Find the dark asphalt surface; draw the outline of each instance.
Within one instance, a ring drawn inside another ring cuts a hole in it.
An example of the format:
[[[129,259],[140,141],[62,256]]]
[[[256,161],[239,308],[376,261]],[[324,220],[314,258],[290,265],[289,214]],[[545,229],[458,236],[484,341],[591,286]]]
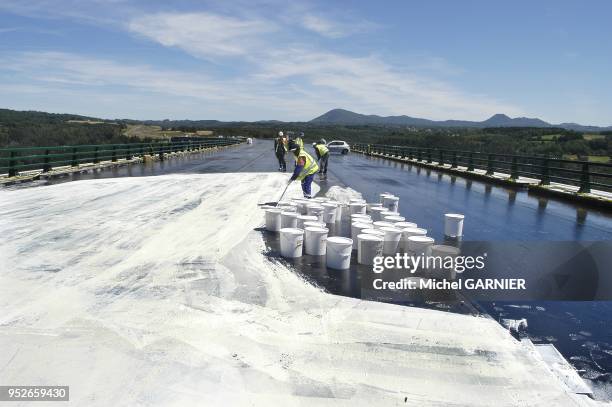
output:
[[[443,217],[445,213],[461,213],[465,215],[464,240],[523,241],[543,240],[547,241],[580,240],[585,241],[612,240],[612,214],[589,209],[551,198],[543,198],[478,181],[472,181],[405,164],[354,154],[345,156],[333,155],[330,159],[328,181],[321,183],[322,192],[333,185],[348,186],[362,193],[367,202],[378,201],[378,193],[391,192],[400,197],[400,211],[403,216],[429,230],[429,235],[439,241],[443,240]],[[577,368],[582,369],[582,375],[608,387],[612,386],[612,302],[580,302],[478,303],[477,305],[497,319],[508,318],[516,319],[527,318],[529,325],[527,333],[534,342],[553,343]],[[274,172],[278,168],[271,141],[255,140],[253,145],[244,145],[213,153],[204,153],[172,158],[165,161],[100,170],[96,172],[14,186],[9,188],[22,188],[85,179],[130,176],[151,176],[172,173]],[[335,294],[359,296],[360,286],[355,266],[352,272],[327,271],[319,259],[307,256],[291,263],[305,278]],[[267,235],[268,255],[276,256],[277,238]],[[455,303],[444,308],[456,312],[471,312]]]

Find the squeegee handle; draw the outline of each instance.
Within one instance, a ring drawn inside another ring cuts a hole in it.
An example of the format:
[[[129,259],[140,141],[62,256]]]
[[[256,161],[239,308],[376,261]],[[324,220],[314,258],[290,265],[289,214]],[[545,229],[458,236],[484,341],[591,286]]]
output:
[[[278,203],[281,201],[285,194],[291,182],[288,182],[286,186],[278,201],[277,202],[276,206],[278,206]]]

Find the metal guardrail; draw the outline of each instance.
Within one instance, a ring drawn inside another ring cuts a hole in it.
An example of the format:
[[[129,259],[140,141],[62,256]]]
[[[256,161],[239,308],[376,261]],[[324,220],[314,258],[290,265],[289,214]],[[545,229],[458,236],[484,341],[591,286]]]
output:
[[[232,145],[242,143],[242,139],[212,139],[208,140],[181,142],[136,143],[122,144],[81,145],[67,146],[31,147],[6,148],[0,150],[0,174],[6,174],[10,177],[18,175],[20,171],[42,170],[42,172],[50,172],[53,168],[66,166],[77,167],[81,164],[86,163],[98,164],[105,161],[116,162],[120,159],[131,159],[135,157],[149,155],[158,155],[162,161],[166,154],[180,152],[193,151],[208,148]]]
[[[539,180],[539,185],[549,185],[551,181],[579,186],[578,193],[590,193],[592,186],[608,192],[612,192],[612,164],[552,158],[553,157],[498,154],[446,149],[356,143],[351,145],[352,150],[368,154],[380,154],[404,158],[430,164],[435,162],[439,165],[450,165],[450,169],[456,169],[460,166],[465,167],[468,172],[476,169],[485,170],[485,175],[492,175],[496,172],[510,174],[510,181],[516,181],[520,176]]]

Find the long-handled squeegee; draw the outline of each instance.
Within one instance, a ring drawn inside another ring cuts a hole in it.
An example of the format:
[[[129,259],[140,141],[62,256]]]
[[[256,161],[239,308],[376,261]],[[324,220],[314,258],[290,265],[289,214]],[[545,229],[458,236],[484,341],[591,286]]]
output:
[[[273,206],[277,207],[279,202],[282,201],[283,198],[291,182],[288,182],[286,186],[283,191],[283,192],[278,200],[279,201],[272,202],[260,203],[257,205],[261,206],[264,205]]]

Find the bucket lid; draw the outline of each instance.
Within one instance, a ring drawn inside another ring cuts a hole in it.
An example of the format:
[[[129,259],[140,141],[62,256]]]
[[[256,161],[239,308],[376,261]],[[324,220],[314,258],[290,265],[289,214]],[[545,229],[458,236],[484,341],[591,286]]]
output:
[[[349,238],[337,236],[332,236],[327,239],[327,242],[330,243],[340,245],[351,245],[352,247],[353,240]]]
[[[297,212],[287,211],[282,211],[281,214],[281,216],[293,217],[297,218],[298,215]]]
[[[446,219],[447,218],[456,219],[461,220],[459,219],[464,219],[464,215],[462,214],[448,213],[450,214],[445,214]]]
[[[304,224],[304,227],[312,227],[325,228],[325,223],[316,221],[306,221],[302,224]]]
[[[386,233],[400,234],[402,232],[400,229],[393,227],[381,227],[383,228],[378,229]]]
[[[338,205],[336,203],[326,202],[324,203],[322,203],[321,206],[327,208],[336,208]]]
[[[419,228],[414,228],[413,227],[409,228],[402,229],[403,234],[413,235],[411,236],[423,235],[423,236],[427,234],[427,229]]]
[[[416,223],[404,221],[400,221],[402,222],[398,222],[394,223],[394,227],[401,228],[401,229],[410,228],[416,228],[418,227]]]
[[[351,202],[350,201],[349,206],[361,207],[364,207],[366,205],[365,202]]]
[[[380,207],[382,206],[382,203],[378,202],[373,202],[371,203],[367,203],[365,204],[371,208]]]
[[[361,198],[350,198],[349,201],[351,203],[366,203],[364,202],[366,201]]]
[[[385,221],[377,221],[372,224],[376,227],[382,228],[383,227],[393,227],[393,223]]]
[[[351,225],[360,224],[366,224],[370,227],[372,227],[373,221],[370,219],[361,218],[357,218],[352,221]]]
[[[408,237],[409,242],[410,241],[422,243],[433,243],[434,241],[434,239],[430,237],[426,236],[412,236]]]
[[[305,231],[315,233],[319,233],[323,234],[323,233],[327,234],[329,230],[325,228],[309,226],[305,228]]]
[[[375,206],[377,207],[371,207],[371,211],[379,211],[381,212],[388,211],[388,209],[384,207],[380,206]]]
[[[384,217],[384,219],[387,221],[397,222],[401,222],[405,220],[406,219],[402,216],[396,215],[389,215]]]
[[[372,225],[368,223],[357,222],[353,222],[355,223],[352,223],[352,227],[359,228],[371,228]]]
[[[297,218],[298,219],[305,221],[309,221],[309,220],[313,221],[317,221],[318,218],[316,216],[312,215],[298,215]]]
[[[283,228],[279,230],[281,234],[296,235],[302,235],[304,232],[304,230],[299,228]]]
[[[438,253],[441,255],[445,255],[450,256],[459,255],[460,253],[460,249],[456,247],[448,245],[432,245],[431,247],[432,253]]]
[[[370,228],[368,229],[362,229],[361,232],[363,234],[370,234],[380,236],[384,236],[385,234],[385,232],[377,229]]]
[[[398,201],[399,201],[399,197],[392,195],[387,195],[383,197],[385,200]]]
[[[364,240],[377,241],[381,242],[384,241],[383,237],[378,235],[370,234],[366,233],[362,233],[357,236],[358,240]]]
[[[266,209],[266,213],[280,214],[283,211],[280,209],[273,208],[275,209]]]

